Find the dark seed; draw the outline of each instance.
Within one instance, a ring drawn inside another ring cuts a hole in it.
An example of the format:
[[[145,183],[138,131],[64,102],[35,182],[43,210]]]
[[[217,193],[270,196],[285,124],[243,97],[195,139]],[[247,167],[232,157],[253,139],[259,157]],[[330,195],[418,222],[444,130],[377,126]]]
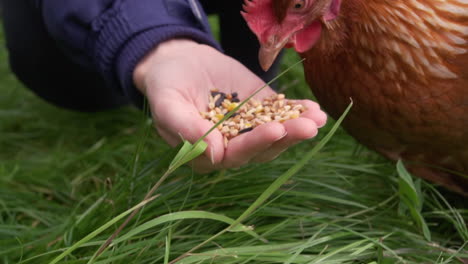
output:
[[[235,92],[231,94],[233,98],[235,98],[239,95],[237,94],[239,93]]]
[[[225,98],[226,95],[224,93],[220,93],[220,97],[216,100],[215,105],[216,107],[220,107]]]
[[[219,94],[224,95],[225,97],[225,93],[217,91],[211,91],[211,96],[214,97]]]
[[[237,98],[232,97],[234,98],[230,100],[232,101],[230,102],[239,102],[241,101]]]
[[[239,134],[251,131],[252,129],[253,131],[253,127],[247,127],[249,128],[245,128],[239,131]]]

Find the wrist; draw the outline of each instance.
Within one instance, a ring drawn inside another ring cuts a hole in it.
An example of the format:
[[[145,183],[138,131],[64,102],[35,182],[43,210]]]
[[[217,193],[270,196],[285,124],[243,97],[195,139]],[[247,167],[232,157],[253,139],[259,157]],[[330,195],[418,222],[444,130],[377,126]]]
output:
[[[146,55],[136,66],[133,72],[133,81],[138,90],[144,94],[146,94],[145,80],[151,65],[160,60],[168,59],[170,57],[176,55],[181,55],[186,56],[188,51],[192,48],[201,45],[196,42],[192,40],[188,39],[172,39],[163,42],[159,44]]]

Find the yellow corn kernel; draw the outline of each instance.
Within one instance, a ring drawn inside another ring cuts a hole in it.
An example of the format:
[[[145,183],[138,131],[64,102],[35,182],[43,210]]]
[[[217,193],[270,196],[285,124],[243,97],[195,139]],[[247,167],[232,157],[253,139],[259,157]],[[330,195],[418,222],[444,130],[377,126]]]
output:
[[[228,111],[232,111],[234,109],[238,106],[238,103],[232,103],[228,105],[227,109]]]
[[[224,116],[223,114],[216,114],[215,117],[219,120],[220,120],[225,117]]]
[[[252,124],[248,123],[245,123],[244,126],[244,128],[247,128],[252,127]]]
[[[294,119],[299,117],[299,114],[295,113],[289,116],[291,117],[289,118]]]

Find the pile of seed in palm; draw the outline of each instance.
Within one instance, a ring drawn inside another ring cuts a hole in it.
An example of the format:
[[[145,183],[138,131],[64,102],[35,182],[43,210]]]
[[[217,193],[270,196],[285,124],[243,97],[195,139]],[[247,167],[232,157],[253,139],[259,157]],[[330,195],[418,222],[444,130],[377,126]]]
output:
[[[225,147],[229,140],[238,135],[252,130],[257,126],[273,121],[282,122],[291,119],[298,118],[300,114],[307,110],[303,105],[295,103],[294,101],[285,99],[285,94],[275,94],[260,101],[253,98],[248,101],[229,118],[217,127],[224,136],[224,141]],[[214,90],[210,93],[208,108],[208,112],[201,112],[201,116],[215,124],[221,120],[226,114],[241,104],[237,93],[228,94]]]

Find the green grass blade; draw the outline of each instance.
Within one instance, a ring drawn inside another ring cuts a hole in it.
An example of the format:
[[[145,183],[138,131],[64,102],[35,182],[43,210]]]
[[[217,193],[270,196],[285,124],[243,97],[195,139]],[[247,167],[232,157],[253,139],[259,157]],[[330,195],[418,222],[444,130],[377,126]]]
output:
[[[193,145],[189,142],[185,140],[180,150],[176,155],[174,159],[171,163],[168,169],[148,192],[143,200],[144,201],[150,197],[169,176],[175,170],[187,162],[197,157],[204,152],[208,144],[202,141],[197,142]],[[128,217],[119,227],[97,251],[93,258],[98,257],[107,247],[126,225],[136,214],[139,208],[136,208]]]
[[[364,209],[368,209],[368,207],[362,204],[344,199],[329,196],[320,194],[312,193],[306,193],[302,192],[290,191],[289,193],[292,195],[300,195],[307,198],[314,199],[319,199],[333,203],[342,204],[355,207]]]
[[[94,203],[82,214],[78,217],[75,223],[75,225],[77,225],[83,221],[83,219],[87,216],[103,202],[106,196],[107,195],[104,195],[101,197]]]
[[[186,140],[185,141],[184,139],[183,144],[180,149],[176,155],[173,159],[169,167],[169,168],[174,167],[175,167],[190,150],[192,148],[192,144]]]
[[[213,220],[226,223],[227,224],[231,224],[235,222],[235,220],[226,216],[214,213],[203,211],[182,211],[168,214],[160,216],[141,225],[133,229],[126,234],[115,240],[113,244],[116,244],[120,242],[125,241],[138,234],[156,226],[159,225],[179,220],[190,219],[206,219]],[[240,225],[238,226],[240,227],[230,231],[237,232],[245,232],[255,238],[260,239],[260,236],[253,231],[251,227]]]
[[[350,256],[357,256],[361,254],[365,251],[370,249],[374,247],[376,247],[375,243],[368,243],[368,244],[356,249],[353,253],[350,254]]]
[[[397,163],[397,170],[399,177],[399,192],[400,198],[402,202],[408,209],[413,219],[421,230],[426,240],[431,241],[431,234],[426,222],[421,213],[422,207],[422,198],[420,193],[416,187],[410,174],[406,169],[403,164],[403,163],[400,159]]]
[[[194,254],[184,259],[177,262],[179,264],[190,264],[199,262],[206,263],[202,260],[206,260],[222,257],[232,258],[237,259],[239,255],[252,256],[274,252],[290,250],[301,245],[302,241],[297,243],[291,243],[271,245],[252,246],[242,247],[225,248],[207,251],[199,254]],[[284,254],[283,257],[289,257],[289,254]],[[298,259],[302,258],[299,255]],[[220,261],[219,263],[224,263]]]
[[[353,105],[352,100],[340,118],[336,122],[332,128],[326,136],[310,151],[298,162],[294,165],[288,170],[280,176],[258,197],[256,201],[241,214],[230,227],[216,234],[208,239],[172,261],[170,263],[175,263],[186,257],[187,255],[211,241],[218,237],[225,232],[233,228],[248,217],[254,211],[262,204],[276,191],[285,183],[296,173],[319,151],[320,151],[333,136],[337,130],[352,107]]]
[[[194,144],[193,145],[189,142],[185,140],[183,145],[182,147],[172,162],[168,170],[169,171],[175,171],[177,168],[194,159],[200,155],[206,150],[207,146],[208,146],[206,142],[202,141],[198,141]]]
[[[345,246],[332,251],[324,255],[320,256],[313,260],[314,261],[309,262],[310,264],[315,263],[319,263],[323,262],[327,259],[341,252],[353,249],[354,248],[356,248],[366,241],[367,240],[360,240]]]
[[[165,251],[164,260],[164,264],[167,264],[169,262],[170,252],[171,243],[172,235],[172,228],[170,228],[168,234],[165,239],[166,244]]]
[[[257,199],[238,219],[235,223],[239,223],[247,217],[257,208],[263,203],[276,191],[285,183],[295,174],[302,168],[306,165],[309,160],[326,145],[326,144],[333,136],[350,110],[354,102],[351,102],[340,118],[337,121],[327,135],[310,151],[300,160],[271,184]]]
[[[327,228],[327,225],[324,225],[321,229],[316,232],[313,236],[308,239],[308,241],[301,246],[299,248],[288,260],[283,263],[285,264],[289,264],[293,263],[302,252],[308,247],[311,242],[315,240],[320,233],[326,228]]]
[[[402,161],[400,159],[397,163],[397,171],[400,178],[399,177],[400,196],[405,198],[410,204],[418,210],[420,210],[422,205],[420,197],[419,197],[415,186],[411,176],[404,166]]]
[[[61,254],[51,261],[50,264],[54,264],[57,263],[76,249],[78,248],[85,243],[92,239],[111,226],[132,212],[137,209],[142,207],[157,197],[158,196],[155,196],[150,199],[141,202],[135,206],[115,217],[103,225],[86,236],[67,249]]]

